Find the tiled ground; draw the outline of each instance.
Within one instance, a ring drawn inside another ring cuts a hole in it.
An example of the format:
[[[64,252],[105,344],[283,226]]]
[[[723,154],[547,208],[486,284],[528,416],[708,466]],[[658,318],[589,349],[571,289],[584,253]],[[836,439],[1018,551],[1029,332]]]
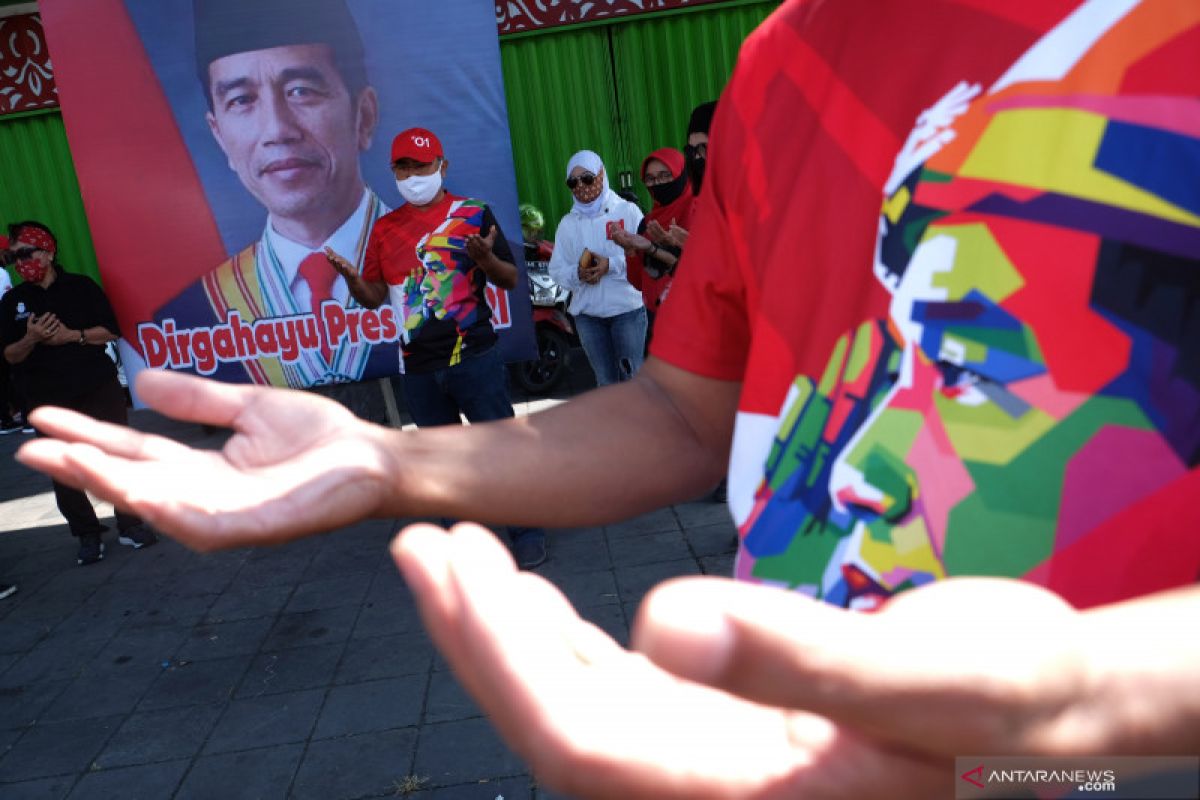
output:
[[[536,787],[526,766],[507,750],[433,650],[418,620],[413,601],[384,549],[400,520],[372,521],[275,549],[198,555],[169,540],[137,553],[111,542],[104,562],[83,569],[74,565],[75,546],[54,506],[48,480],[17,465],[11,457],[23,436],[0,437],[0,582],[17,582],[21,591],[0,604],[0,798],[204,798],[312,798],[316,800],[406,796],[436,800],[550,797]],[[668,576],[731,572],[734,529],[723,506],[702,500],[657,511],[619,525],[554,533],[550,559],[539,571],[556,583],[586,616],[624,642],[635,607],[648,588]],[[133,423],[202,446],[218,446],[221,438],[138,411]],[[585,365],[559,395],[560,399],[589,385]],[[521,411],[544,404],[517,397]]]

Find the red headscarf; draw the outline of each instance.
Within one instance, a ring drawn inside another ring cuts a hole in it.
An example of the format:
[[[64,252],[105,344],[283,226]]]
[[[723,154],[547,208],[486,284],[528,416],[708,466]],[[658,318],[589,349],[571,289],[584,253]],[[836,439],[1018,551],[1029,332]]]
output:
[[[664,229],[669,230],[672,222],[686,229],[690,228],[693,204],[696,199],[686,175],[685,158],[682,152],[674,148],[660,148],[646,157],[641,165],[640,176],[644,178],[649,161],[656,159],[664,164],[674,179],[682,182],[679,197],[666,204],[659,204],[656,199],[652,208],[643,222],[647,224],[652,220],[657,221]],[[674,274],[664,274],[656,279],[644,270],[644,255],[637,253],[627,261],[628,278],[631,283],[642,291],[644,302],[648,310],[655,313],[668,292]]]
[[[657,221],[665,229],[669,229],[672,220],[682,228],[689,228],[693,204],[695,197],[691,190],[690,181],[684,176],[685,184],[681,193],[674,201],[665,205],[659,205],[656,200],[646,219]],[[674,148],[660,148],[645,158],[641,166],[640,175],[644,177],[647,166],[651,160],[659,160],[666,166],[675,180],[685,175],[685,158],[682,152]]]

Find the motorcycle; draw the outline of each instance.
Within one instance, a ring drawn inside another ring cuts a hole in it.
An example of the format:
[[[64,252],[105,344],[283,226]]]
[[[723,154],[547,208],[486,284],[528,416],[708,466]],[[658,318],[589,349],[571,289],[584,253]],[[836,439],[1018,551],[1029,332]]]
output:
[[[516,364],[514,374],[517,383],[529,394],[546,394],[555,388],[569,372],[571,348],[579,343],[574,324],[567,310],[570,295],[569,291],[555,283],[549,273],[549,261],[553,246],[550,242],[526,242],[525,248],[527,272],[538,353],[538,359]]]

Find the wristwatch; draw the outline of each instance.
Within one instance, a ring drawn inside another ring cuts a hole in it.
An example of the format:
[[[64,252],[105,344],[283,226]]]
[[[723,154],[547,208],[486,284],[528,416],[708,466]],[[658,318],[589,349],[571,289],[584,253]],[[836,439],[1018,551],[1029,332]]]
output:
[[[85,330],[81,328],[79,338],[79,344],[83,345],[86,344]]]

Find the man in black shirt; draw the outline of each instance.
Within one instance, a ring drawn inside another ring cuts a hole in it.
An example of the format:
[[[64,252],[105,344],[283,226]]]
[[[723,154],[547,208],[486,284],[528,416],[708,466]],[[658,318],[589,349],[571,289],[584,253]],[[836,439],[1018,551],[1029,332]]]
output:
[[[104,345],[118,337],[116,318],[103,291],[90,278],[66,272],[56,263],[57,242],[47,226],[31,221],[10,225],[5,260],[13,262],[24,282],[0,298],[0,342],[5,360],[13,367],[13,378],[20,383],[29,409],[44,405],[62,406],[109,423],[127,424],[126,398]],[[85,492],[53,481],[57,505],[80,544],[78,563],[84,565],[103,559],[102,527]],[[116,510],[120,543],[138,548],[156,543],[157,539],[137,516]]]

